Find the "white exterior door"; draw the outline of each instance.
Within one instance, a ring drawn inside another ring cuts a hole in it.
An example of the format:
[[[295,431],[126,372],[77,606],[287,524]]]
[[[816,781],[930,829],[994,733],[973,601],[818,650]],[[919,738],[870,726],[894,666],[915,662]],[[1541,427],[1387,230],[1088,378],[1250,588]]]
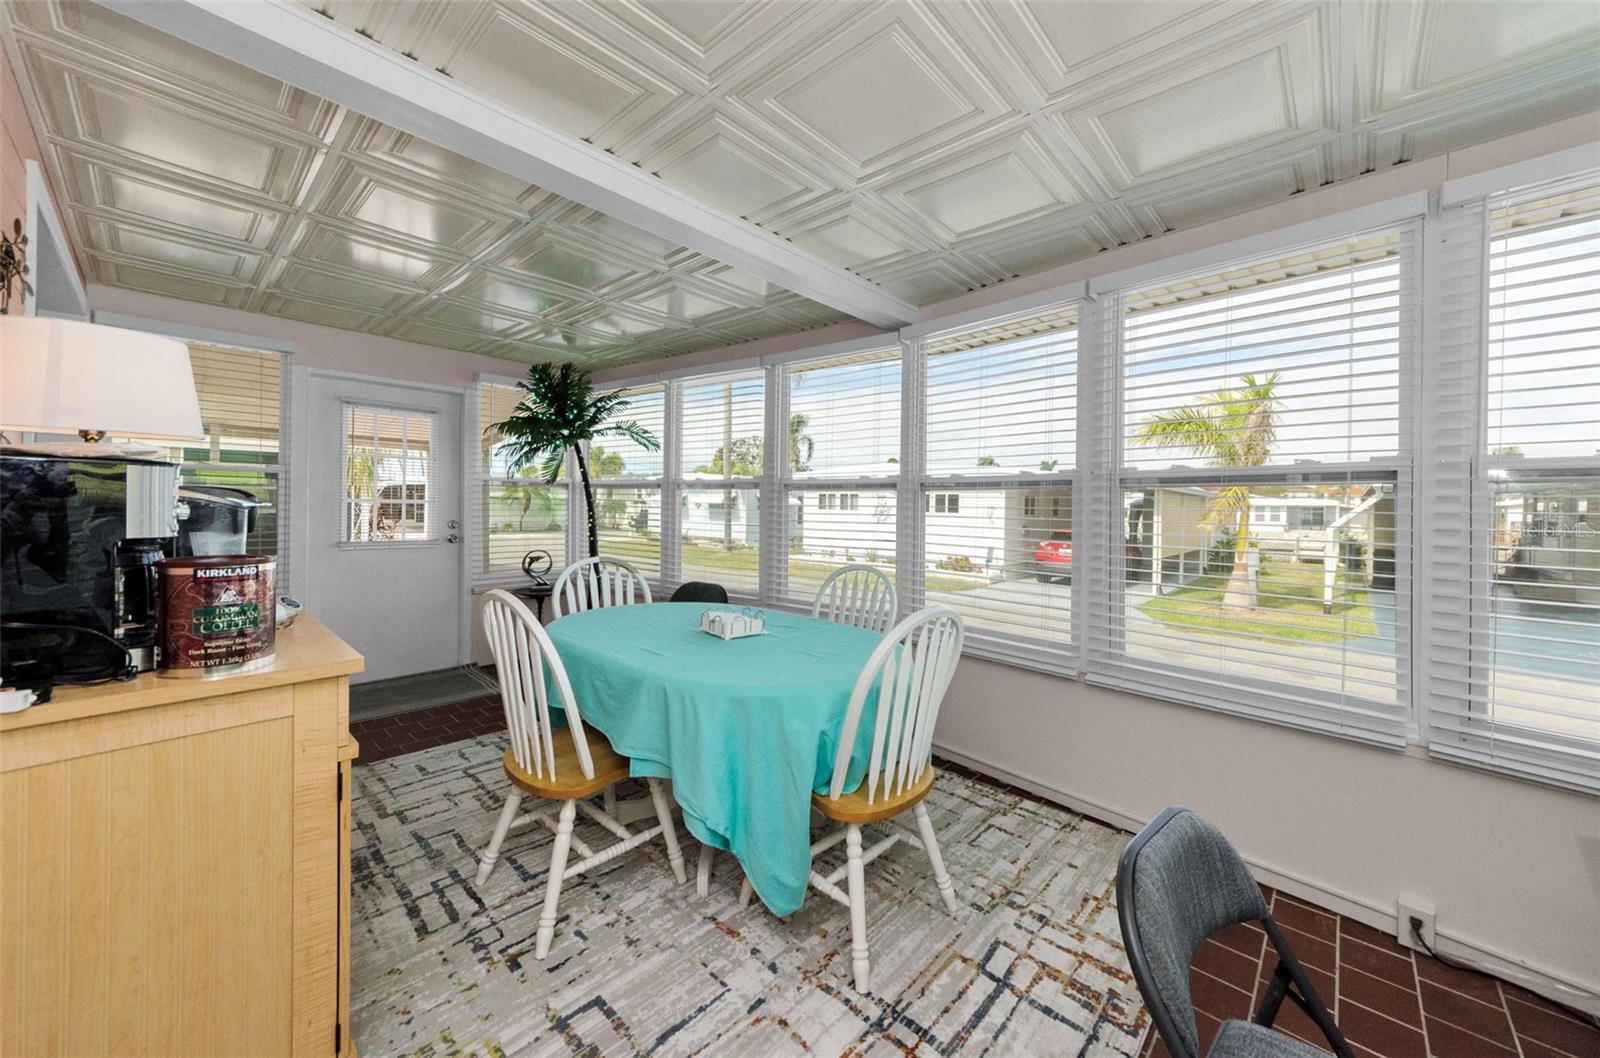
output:
[[[366,670],[356,681],[384,679],[453,667],[462,663],[462,570],[461,393],[342,376],[313,375],[308,386],[307,519],[307,574],[303,600],[311,612],[366,657]]]

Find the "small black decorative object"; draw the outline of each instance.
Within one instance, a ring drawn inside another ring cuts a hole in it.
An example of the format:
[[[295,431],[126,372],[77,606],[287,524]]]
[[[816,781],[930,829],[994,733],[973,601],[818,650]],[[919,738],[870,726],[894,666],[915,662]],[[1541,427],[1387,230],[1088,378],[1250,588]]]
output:
[[[13,223],[13,232],[10,236],[0,232],[0,315],[9,313],[12,294],[12,285],[15,280],[19,287],[19,304],[23,303],[31,290],[26,278],[29,272],[26,256],[27,238],[24,233],[21,218],[16,218]]]
[[[545,585],[550,582],[544,575],[549,573],[553,567],[553,558],[548,551],[536,549],[530,551],[524,555],[521,565],[522,571],[537,585]]]

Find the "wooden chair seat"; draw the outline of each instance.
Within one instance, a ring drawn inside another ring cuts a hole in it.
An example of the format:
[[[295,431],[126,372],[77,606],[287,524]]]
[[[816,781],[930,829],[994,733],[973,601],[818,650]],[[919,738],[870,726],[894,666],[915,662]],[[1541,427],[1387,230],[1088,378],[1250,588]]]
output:
[[[845,824],[865,824],[889,818],[911,808],[923,799],[932,787],[937,770],[930,765],[925,767],[920,777],[898,795],[887,797],[879,796],[869,804],[866,781],[858,788],[835,799],[819,794],[813,794],[813,805],[827,818]]]
[[[604,734],[591,727],[585,726],[585,733],[594,768],[594,779],[585,779],[570,728],[565,727],[551,731],[555,760],[555,779],[546,774],[542,777],[520,767],[508,746],[503,758],[505,771],[515,784],[536,796],[559,801],[584,799],[600,792],[629,776],[629,760],[615,751]]]

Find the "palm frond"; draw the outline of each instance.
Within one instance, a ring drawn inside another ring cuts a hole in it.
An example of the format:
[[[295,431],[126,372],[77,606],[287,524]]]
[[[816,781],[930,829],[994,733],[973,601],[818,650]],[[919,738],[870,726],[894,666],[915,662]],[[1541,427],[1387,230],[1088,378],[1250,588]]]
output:
[[[658,451],[661,447],[660,441],[643,425],[633,420],[623,420],[594,430],[594,436],[624,436],[647,451]]]

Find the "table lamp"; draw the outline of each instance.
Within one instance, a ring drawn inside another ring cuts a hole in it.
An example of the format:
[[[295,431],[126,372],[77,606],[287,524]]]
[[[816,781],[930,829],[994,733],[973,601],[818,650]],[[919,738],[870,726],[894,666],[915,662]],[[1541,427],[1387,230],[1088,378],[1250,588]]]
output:
[[[188,350],[184,342],[143,332],[71,320],[0,315],[0,430],[58,434],[75,432],[88,444],[71,447],[91,450],[107,435],[162,441],[202,439],[204,434]]]

